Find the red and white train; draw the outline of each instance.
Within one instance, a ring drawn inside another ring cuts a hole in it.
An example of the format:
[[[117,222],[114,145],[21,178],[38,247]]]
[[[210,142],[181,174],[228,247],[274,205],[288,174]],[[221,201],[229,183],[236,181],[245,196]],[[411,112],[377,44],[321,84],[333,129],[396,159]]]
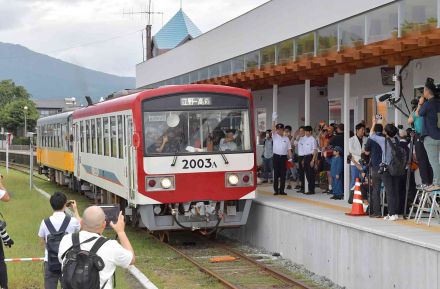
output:
[[[179,85],[147,90],[99,103],[56,117],[41,118],[38,122],[38,152],[43,151],[45,156],[39,159],[40,168],[60,183],[67,183],[92,195],[101,203],[119,203],[133,222],[141,221],[150,231],[189,229],[212,229],[239,226],[246,224],[256,187],[256,168],[253,102],[251,93],[246,90],[222,86],[204,85]],[[59,151],[64,151],[73,155],[73,169],[51,166],[50,156],[60,156]],[[57,148],[51,144],[60,144]],[[59,121],[61,125],[53,124]],[[50,153],[57,150],[57,154]]]

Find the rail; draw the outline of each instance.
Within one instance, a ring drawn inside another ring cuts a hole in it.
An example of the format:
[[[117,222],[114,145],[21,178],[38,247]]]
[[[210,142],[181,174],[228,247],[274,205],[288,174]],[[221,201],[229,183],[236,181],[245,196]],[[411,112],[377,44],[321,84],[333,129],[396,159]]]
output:
[[[200,241],[201,246],[187,246],[183,249],[178,245],[173,245],[169,243],[164,243],[157,236],[153,235],[154,238],[193,264],[199,269],[217,280],[227,287],[232,289],[255,288],[255,278],[245,278],[245,273],[258,275],[261,278],[266,277],[265,281],[260,284],[258,288],[292,288],[305,289],[318,288],[307,285],[302,282],[275,270],[236,250],[225,244],[199,236],[193,233],[192,235],[194,239]],[[222,257],[226,254],[232,256],[232,259],[239,260],[241,264],[237,262],[222,262],[223,267],[210,266],[211,263],[206,264],[202,260],[211,257],[213,253],[219,253]],[[249,280],[251,284],[247,287],[244,280]],[[239,278],[236,278],[237,272],[241,272]],[[205,253],[210,253],[207,257]],[[201,252],[202,256],[198,256]]]

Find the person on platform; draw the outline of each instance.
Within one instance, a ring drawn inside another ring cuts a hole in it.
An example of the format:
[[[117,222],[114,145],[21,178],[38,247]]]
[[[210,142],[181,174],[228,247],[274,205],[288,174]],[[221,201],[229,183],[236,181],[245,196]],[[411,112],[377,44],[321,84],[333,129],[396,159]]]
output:
[[[277,123],[278,114],[275,111],[272,116],[272,129],[275,133],[274,132],[272,136],[273,142],[273,156],[274,178],[274,195],[287,195],[284,191],[285,187],[286,169],[286,161],[292,157],[291,145],[288,137],[284,136],[284,125],[281,123]]]
[[[334,153],[334,155],[331,161],[331,172],[333,187],[333,195],[330,199],[339,200],[343,199],[343,158],[342,153],[343,155],[343,150],[341,147],[337,146],[333,149]]]
[[[295,134],[293,141],[295,152],[294,152],[298,157],[297,156],[298,172],[298,181],[297,185],[294,189],[299,193],[304,193],[304,171],[303,160],[303,156],[299,155],[298,147],[299,141],[305,134],[304,130],[304,126],[301,126],[297,131]]]
[[[265,133],[265,137],[263,145],[263,152],[262,156],[263,166],[263,183],[267,183],[273,179],[272,173],[273,169],[273,145],[272,134],[272,130],[268,129]]]
[[[421,100],[416,111],[416,115],[423,117],[423,128],[424,146],[433,171],[433,184],[424,189],[428,191],[435,191],[440,190],[440,163],[439,159],[440,143],[440,93],[434,83],[433,78],[427,78],[424,90],[424,97],[426,101]]]
[[[298,147],[298,154],[303,157],[303,161],[302,159],[304,169],[308,183],[308,191],[304,194],[315,194],[315,163],[317,160],[317,141],[312,135],[313,130],[311,126],[305,126],[304,130],[306,135],[299,140]]]
[[[355,126],[356,131],[354,136],[349,139],[349,154],[351,155],[350,168],[350,193],[353,194],[355,183],[356,178],[360,178],[361,171],[357,168],[356,163],[358,163],[361,158],[361,155],[364,149],[367,140],[365,136],[365,125],[362,123],[360,123]]]
[[[336,131],[334,135],[330,140],[329,145],[332,147],[339,146],[344,149],[344,124],[341,123],[336,126]]]

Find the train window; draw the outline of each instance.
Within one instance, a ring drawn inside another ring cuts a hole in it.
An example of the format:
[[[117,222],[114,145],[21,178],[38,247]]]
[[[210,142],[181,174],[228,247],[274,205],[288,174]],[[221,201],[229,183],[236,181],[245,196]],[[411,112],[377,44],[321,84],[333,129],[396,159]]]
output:
[[[144,112],[144,129],[145,127],[144,140],[147,154],[203,153],[206,152],[243,152],[252,150],[251,139],[249,113],[248,109],[226,109],[222,110],[179,111],[157,112]]]
[[[97,153],[100,155],[102,155],[102,131],[101,118],[99,118],[95,121],[97,121]]]
[[[57,124],[56,127],[56,147],[59,148],[60,148],[60,140],[61,136],[60,131],[61,133],[60,124]]]
[[[118,148],[119,158],[123,159],[123,129],[123,120],[122,116],[119,115],[117,118],[118,136]]]
[[[116,118],[115,116],[111,116],[110,119],[110,125],[111,131],[110,129],[111,135],[111,157],[117,157],[117,148],[116,143],[117,137]]]
[[[104,117],[103,120],[103,138],[104,150],[104,154],[105,156],[109,156],[109,122],[108,117]]]
[[[91,137],[90,132],[90,121],[88,120],[86,120],[85,125],[86,137],[85,135],[86,141],[86,152],[89,153],[90,153],[90,135]]]
[[[91,133],[92,143],[91,141],[92,149],[91,151],[94,155],[96,152],[96,134],[95,123],[95,119],[92,119],[91,122]]]
[[[84,121],[80,121],[80,151],[83,152],[84,152]]]

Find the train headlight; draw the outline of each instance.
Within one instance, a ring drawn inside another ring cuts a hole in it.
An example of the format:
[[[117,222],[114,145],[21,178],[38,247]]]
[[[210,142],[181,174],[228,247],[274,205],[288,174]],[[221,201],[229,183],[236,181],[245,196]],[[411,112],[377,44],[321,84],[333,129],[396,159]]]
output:
[[[238,184],[239,180],[239,179],[238,175],[234,174],[230,174],[228,178],[228,181],[230,185],[234,185],[234,186]]]
[[[164,189],[168,189],[172,187],[172,182],[170,178],[164,177],[166,178],[162,178],[160,182],[162,188]]]

